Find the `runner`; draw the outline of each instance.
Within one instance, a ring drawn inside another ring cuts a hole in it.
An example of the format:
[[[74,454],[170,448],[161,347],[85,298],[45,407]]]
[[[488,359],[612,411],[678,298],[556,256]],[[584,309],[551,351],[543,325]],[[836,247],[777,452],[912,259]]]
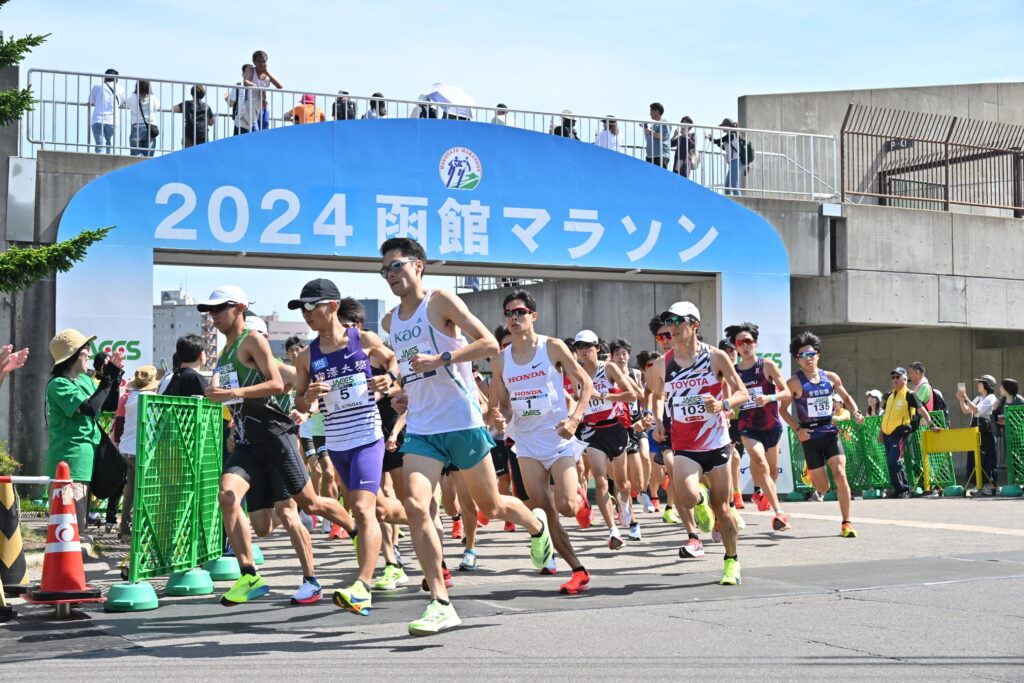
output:
[[[687,532],[689,540],[684,548],[686,556],[701,560],[705,554],[698,532],[698,528],[691,509],[674,505],[674,495],[671,481],[673,470],[673,456],[670,443],[667,436],[670,432],[671,424],[671,415],[666,413],[662,420],[665,437],[660,440],[654,439],[654,432],[652,428],[651,441],[658,446],[653,457],[654,462],[662,465],[665,471],[666,505],[662,518],[665,523],[674,524],[682,523]],[[669,327],[661,321],[660,316],[656,316],[649,321],[649,328],[662,352],[659,357],[673,348],[672,334]],[[648,402],[647,406],[653,415],[655,397],[650,389],[650,373],[654,365],[655,356],[645,371],[645,381]]]
[[[632,349],[628,341],[624,339],[616,339],[609,344],[610,359],[629,380],[637,399],[620,407],[619,419],[626,429],[629,440],[626,450],[625,463],[627,476],[634,490],[629,492],[631,499],[635,497],[646,512],[654,512],[653,502],[645,486],[650,477],[651,463],[646,439],[641,437],[645,432],[645,420],[653,425],[652,419],[645,415],[641,407],[641,399],[644,395],[643,382],[638,369],[629,367]],[[641,540],[641,532],[638,520],[634,517],[629,536],[630,540]]]
[[[778,407],[780,402],[787,404],[792,400],[785,381],[776,363],[769,358],[763,358],[756,355],[760,328],[754,323],[744,322],[725,328],[726,335],[739,351],[741,359],[737,367],[740,377],[751,396],[740,408],[739,428],[742,438],[742,444],[749,457],[751,475],[755,484],[760,486],[769,506],[774,512],[772,526],[775,531],[784,531],[790,528],[788,515],[784,513],[778,497],[773,473],[777,472],[779,444],[783,429]]]
[[[368,615],[373,606],[370,587],[381,544],[381,530],[376,515],[376,501],[383,469],[384,444],[380,415],[376,405],[374,392],[388,389],[395,381],[397,366],[394,355],[375,333],[343,326],[338,316],[343,299],[334,283],[326,279],[315,279],[303,286],[299,297],[287,303],[290,310],[301,308],[304,320],[319,335],[296,359],[296,402],[300,410],[308,410],[310,404],[317,401],[324,418],[329,456],[339,477],[343,496],[355,519],[360,538],[356,544],[359,567],[358,578],[349,587],[335,590],[333,598],[336,605],[357,614]],[[370,365],[371,357],[391,370],[391,375],[373,377]],[[356,304],[353,299],[345,299],[346,305]]]
[[[529,499],[545,512],[553,545],[572,570],[571,579],[560,587],[561,593],[576,594],[589,588],[590,575],[579,561],[558,515],[574,518],[586,502],[585,494],[577,482],[576,463],[587,446],[573,436],[593,392],[592,382],[560,339],[536,335],[537,303],[527,291],[519,290],[506,296],[503,303],[505,321],[512,338],[511,345],[492,361],[491,405],[496,425],[514,439],[521,472]],[[571,416],[568,411],[562,374],[580,386],[579,400]]]
[[[409,633],[420,636],[437,633],[462,623],[449,599],[442,573],[441,549],[431,517],[431,501],[443,467],[456,465],[478,507],[486,516],[510,521],[525,528],[531,534],[531,558],[535,568],[542,568],[551,558],[552,546],[543,509],[535,509],[533,513],[517,498],[499,495],[490,450],[494,445],[485,428],[469,363],[498,354],[498,343],[482,323],[470,313],[461,299],[447,292],[426,290],[422,281],[426,254],[419,242],[406,238],[391,238],[381,245],[382,263],[381,274],[402,303],[386,314],[382,322],[392,341],[401,364],[404,390],[395,403],[408,405],[404,468],[407,492],[404,502],[414,546],[433,599],[421,617],[408,624]],[[476,340],[467,345],[463,333]]]
[[[355,534],[353,520],[337,501],[318,496],[313,489],[301,457],[295,450],[294,439],[287,433],[294,423],[271,399],[285,388],[279,370],[266,339],[245,329],[244,312],[248,306],[248,298],[240,287],[227,285],[215,288],[208,300],[197,305],[199,312],[209,312],[214,325],[226,338],[226,347],[219,359],[213,382],[205,393],[207,400],[228,406],[234,425],[235,450],[226,464],[220,482],[219,500],[225,526],[240,567],[241,575],[234,585],[220,600],[223,606],[237,605],[267,594],[270,588],[257,573],[253,562],[250,526],[240,504],[253,482],[270,469],[276,471],[283,481],[285,489],[307,514],[324,516]]]
[[[609,471],[615,482],[619,507],[619,523],[633,525],[632,505],[624,455],[629,442],[628,432],[618,418],[622,406],[638,398],[629,379],[615,364],[598,360],[599,338],[592,330],[582,330],[575,337],[574,346],[579,363],[593,382],[593,394],[584,406],[584,428],[581,439],[589,445],[584,456],[591,474],[594,478],[598,506],[609,529],[608,547],[614,551],[624,545],[614,516],[608,488]],[[574,398],[581,397],[581,388],[577,384],[574,388]]]
[[[838,429],[833,422],[833,394],[839,394],[853,411],[857,424],[863,423],[864,417],[846,390],[838,374],[818,369],[822,340],[811,332],[802,332],[790,342],[790,353],[797,361],[800,369],[786,382],[798,415],[795,421],[785,404],[780,413],[782,418],[796,433],[802,445],[806,464],[812,483],[821,495],[829,490],[829,481],[825,469],[826,462],[832,472],[842,517],[840,536],[852,538],[858,536],[850,521],[851,496],[845,468],[845,456],[839,438]]]
[[[741,581],[741,569],[737,553],[737,523],[728,506],[731,495],[729,464],[731,449],[728,433],[728,415],[731,405],[740,405],[748,399],[748,394],[727,354],[698,340],[700,313],[691,302],[676,302],[660,315],[671,331],[674,346],[651,368],[649,379],[655,399],[656,439],[663,439],[665,430],[662,421],[665,410],[663,396],[667,390],[668,409],[672,416],[670,436],[673,454],[675,501],[692,509],[702,530],[710,531],[717,516],[725,552],[722,585],[738,585]],[[711,485],[710,492],[698,481],[703,473]],[[680,549],[680,557],[688,557],[685,547]]]

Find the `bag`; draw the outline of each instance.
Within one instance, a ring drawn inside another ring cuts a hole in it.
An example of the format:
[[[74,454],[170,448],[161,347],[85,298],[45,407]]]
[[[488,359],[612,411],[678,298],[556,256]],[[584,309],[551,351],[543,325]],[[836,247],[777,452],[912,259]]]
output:
[[[108,498],[116,493],[126,480],[127,468],[126,463],[108,434],[101,429],[101,438],[95,452],[92,477],[90,485],[92,495],[99,499]]]
[[[151,141],[159,136],[159,127],[155,124],[147,122],[146,118],[141,105],[141,98],[137,98],[137,103],[139,110],[140,117],[143,122],[147,124],[148,139]]]
[[[353,100],[346,98],[340,98],[335,101],[333,108],[333,112],[335,120],[353,120],[357,118],[356,113],[356,104]]]
[[[948,414],[947,405],[941,392],[932,386],[933,404],[933,411],[940,411],[945,414]]]
[[[204,100],[193,100],[185,102],[184,111],[185,116],[184,119],[185,127],[184,134],[186,138],[198,142],[204,142],[207,140],[208,122],[208,113],[209,109]]]
[[[751,142],[741,139],[739,141],[739,156],[741,164],[745,166],[754,162],[755,152]]]

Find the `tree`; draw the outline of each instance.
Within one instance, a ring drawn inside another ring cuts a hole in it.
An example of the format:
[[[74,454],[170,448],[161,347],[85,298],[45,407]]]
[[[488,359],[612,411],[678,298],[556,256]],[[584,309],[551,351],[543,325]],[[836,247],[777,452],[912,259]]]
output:
[[[28,111],[32,110],[33,95],[30,88],[14,88],[0,92],[0,126],[6,126],[19,120]],[[0,36],[0,68],[18,65],[32,49],[41,45],[50,34],[35,36],[31,34],[20,38],[4,39]],[[0,0],[0,10],[6,4],[11,0]]]
[[[42,278],[56,271],[65,272],[71,269],[75,263],[83,259],[89,246],[103,239],[114,226],[95,230],[84,230],[77,236],[61,242],[36,248],[21,248],[11,245],[7,252],[0,255],[0,292],[14,293],[26,288]]]

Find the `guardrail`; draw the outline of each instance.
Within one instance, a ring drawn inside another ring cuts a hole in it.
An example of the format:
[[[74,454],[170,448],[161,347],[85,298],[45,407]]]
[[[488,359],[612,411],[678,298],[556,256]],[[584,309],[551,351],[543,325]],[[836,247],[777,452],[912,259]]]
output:
[[[508,125],[537,132],[562,135],[642,159],[662,159],[662,165],[710,189],[729,195],[821,200],[838,196],[837,140],[831,136],[595,116],[474,106],[458,106],[435,102],[336,93],[308,92],[117,75],[113,78],[104,74],[31,68],[27,75],[27,85],[32,88],[35,109],[25,117],[27,148],[22,151],[28,157],[43,149],[147,156],[169,153],[192,145],[230,137],[246,127],[269,129],[304,122],[373,118],[437,117]],[[108,123],[94,127],[94,104],[105,101],[114,103]],[[141,82],[148,86],[149,98],[138,97]],[[142,118],[157,127],[153,138]],[[203,98],[194,96],[201,86]]]

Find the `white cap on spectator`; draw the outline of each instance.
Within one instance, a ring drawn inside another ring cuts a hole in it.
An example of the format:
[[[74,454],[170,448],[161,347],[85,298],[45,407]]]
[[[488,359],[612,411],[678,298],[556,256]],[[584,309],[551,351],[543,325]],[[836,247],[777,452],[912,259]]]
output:
[[[206,312],[212,307],[228,302],[239,303],[243,303],[248,307],[250,303],[246,294],[240,287],[232,285],[223,285],[216,288],[210,295],[207,301],[201,302],[196,306],[200,312]]]

